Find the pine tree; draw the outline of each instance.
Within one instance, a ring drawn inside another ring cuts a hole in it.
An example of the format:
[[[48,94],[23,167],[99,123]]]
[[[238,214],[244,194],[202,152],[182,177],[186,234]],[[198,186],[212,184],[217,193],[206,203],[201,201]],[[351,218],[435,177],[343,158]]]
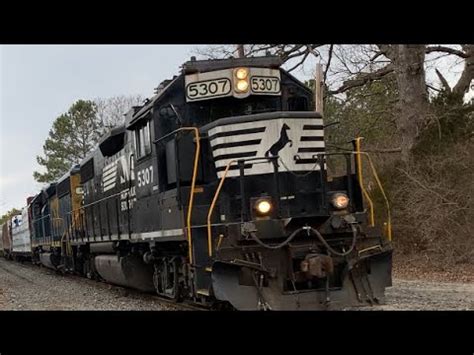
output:
[[[67,113],[62,114],[55,120],[43,147],[44,152],[44,156],[37,156],[37,162],[42,166],[46,168],[46,173],[41,173],[36,170],[33,174],[36,181],[49,183],[58,179],[74,165],[80,163],[92,150],[98,141],[103,131],[103,125],[101,121],[97,116],[97,110],[96,105],[91,101],[79,100],[70,107]]]
[[[20,214],[21,214],[21,210],[17,209],[18,208],[13,208],[5,213],[5,214],[0,217],[0,226],[4,224],[4,223],[8,221],[8,219],[9,219],[15,215]]]

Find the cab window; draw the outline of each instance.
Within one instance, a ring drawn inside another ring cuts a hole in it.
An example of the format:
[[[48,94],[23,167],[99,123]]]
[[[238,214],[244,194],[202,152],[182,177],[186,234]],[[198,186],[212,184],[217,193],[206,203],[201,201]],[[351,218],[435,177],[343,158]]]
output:
[[[150,121],[146,121],[148,122],[144,125],[140,126],[135,132],[135,138],[137,157],[139,159],[144,157],[151,153],[151,144],[150,125]]]
[[[308,109],[308,101],[306,97],[300,96],[294,96],[296,97],[292,97],[288,98],[288,111],[307,111]]]

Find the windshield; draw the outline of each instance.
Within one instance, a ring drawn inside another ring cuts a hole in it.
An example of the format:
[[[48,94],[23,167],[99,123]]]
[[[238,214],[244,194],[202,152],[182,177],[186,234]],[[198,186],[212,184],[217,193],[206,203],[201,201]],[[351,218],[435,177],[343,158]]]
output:
[[[254,95],[244,99],[240,99],[232,97],[202,101],[188,104],[188,115],[193,123],[204,124],[214,121],[220,118],[255,114],[260,113],[277,111],[281,110],[281,97],[267,97]]]

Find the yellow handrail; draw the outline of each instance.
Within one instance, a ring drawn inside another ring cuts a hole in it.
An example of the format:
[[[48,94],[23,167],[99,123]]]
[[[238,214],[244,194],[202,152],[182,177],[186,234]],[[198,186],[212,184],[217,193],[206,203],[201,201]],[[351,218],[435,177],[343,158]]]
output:
[[[385,202],[387,210],[387,237],[390,242],[392,239],[391,215],[389,202],[382,185],[375,168],[371,158],[369,154],[365,152],[358,152],[359,156],[361,154],[365,156],[369,162],[369,164],[378,186],[381,192]]]
[[[212,242],[211,223],[211,219],[214,208],[220,193],[221,189],[226,178],[228,172],[232,164],[237,162],[237,160],[230,160],[227,164],[218,186],[215,193],[214,197],[210,206],[207,218],[207,222],[208,244],[208,254],[210,258],[212,255]]]
[[[373,175],[381,192],[385,202],[387,210],[387,237],[390,242],[392,240],[392,236],[391,215],[389,202],[382,185],[377,173],[374,165],[370,156],[367,152],[361,152],[360,147],[360,142],[363,137],[357,137],[355,140],[355,150],[354,154],[356,155],[358,172],[358,178],[361,189],[369,205],[370,211],[370,225],[373,226],[375,225],[374,211],[373,203],[369,195],[364,186],[363,182],[362,165],[362,161],[361,156],[365,156],[369,162],[370,167]]]
[[[370,213],[370,226],[375,226],[374,209],[373,205],[373,201],[371,200],[370,196],[366,190],[363,183],[362,164],[360,146],[360,141],[363,137],[358,137],[355,139],[356,151],[356,155],[358,171],[358,178],[361,189],[369,205]]]
[[[196,147],[194,160],[192,181],[191,182],[191,187],[187,215],[187,232],[188,248],[188,252],[189,260],[190,264],[193,264],[192,248],[191,227],[192,210],[193,206],[194,198],[195,187],[197,176],[198,165],[199,161],[200,147],[200,140],[199,129],[195,127],[182,127],[175,131],[187,130],[190,131],[194,131],[196,142]]]

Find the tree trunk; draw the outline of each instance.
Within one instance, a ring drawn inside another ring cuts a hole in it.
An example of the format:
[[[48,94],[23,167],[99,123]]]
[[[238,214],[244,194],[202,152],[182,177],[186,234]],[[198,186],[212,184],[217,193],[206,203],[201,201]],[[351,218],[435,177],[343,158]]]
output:
[[[465,58],[465,62],[464,69],[459,80],[453,89],[453,92],[461,97],[463,97],[465,93],[469,91],[469,87],[471,83],[474,78],[474,45],[471,44],[467,45],[462,45],[464,51],[467,55],[467,58]]]
[[[238,45],[237,46],[237,52],[238,58],[244,58],[245,56],[244,45],[240,44]]]
[[[414,146],[421,127],[426,121],[428,113],[428,94],[425,79],[424,61],[425,59],[425,45],[393,45],[391,53],[392,61],[395,66],[395,71],[399,94],[399,100],[398,104],[399,116],[396,121],[397,127],[401,135],[401,150],[402,158],[405,162],[409,160],[411,151]]]

